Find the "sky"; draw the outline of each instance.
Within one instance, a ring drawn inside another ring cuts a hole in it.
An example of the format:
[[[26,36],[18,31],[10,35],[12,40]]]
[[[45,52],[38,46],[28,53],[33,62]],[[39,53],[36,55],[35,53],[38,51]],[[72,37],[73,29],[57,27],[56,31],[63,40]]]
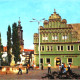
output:
[[[15,21],[18,25],[19,17],[20,17],[21,24],[23,31],[24,47],[26,49],[34,49],[33,41],[33,37],[34,33],[38,33],[38,23],[36,22],[31,22],[33,23],[29,22],[33,19],[32,18],[38,19],[36,20],[40,20],[44,18],[47,20],[48,20],[50,15],[53,14],[55,8],[56,10],[56,12],[60,15],[62,19],[66,19],[67,20],[67,24],[74,23],[80,23],[80,0],[0,0],[0,29],[2,41],[3,46],[6,46],[7,44],[7,35],[8,25],[10,25],[12,29],[12,25]],[[43,26],[43,24],[41,21],[40,25]]]

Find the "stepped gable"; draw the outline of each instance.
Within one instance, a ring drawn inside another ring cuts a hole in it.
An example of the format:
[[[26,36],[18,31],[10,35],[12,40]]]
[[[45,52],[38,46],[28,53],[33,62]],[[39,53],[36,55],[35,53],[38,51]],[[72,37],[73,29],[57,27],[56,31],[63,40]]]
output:
[[[59,14],[58,15],[54,9],[54,13],[50,15],[52,16],[49,17],[49,20],[61,20],[61,16]]]

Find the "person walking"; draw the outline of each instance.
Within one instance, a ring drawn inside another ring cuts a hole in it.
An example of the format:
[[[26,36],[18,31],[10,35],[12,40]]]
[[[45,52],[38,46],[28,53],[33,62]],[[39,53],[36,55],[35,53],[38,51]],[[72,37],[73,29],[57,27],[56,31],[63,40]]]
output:
[[[66,71],[66,64],[64,62],[64,69],[63,73],[67,72]]]
[[[59,64],[59,72],[61,72],[61,64]]]
[[[41,70],[43,70],[43,63],[41,66]]]
[[[71,64],[69,64],[68,67],[68,72],[71,73],[71,68],[70,70],[71,65],[70,67]]]
[[[34,63],[34,69],[36,69],[36,65]]]
[[[26,70],[26,74],[28,74],[28,69],[29,67],[27,63]]]
[[[64,69],[64,63],[62,63],[61,68],[61,73],[63,73]]]
[[[48,66],[48,74],[51,74],[51,65],[49,61]]]
[[[19,66],[19,70],[18,74],[22,74],[22,69],[21,71],[22,65],[21,63]]]

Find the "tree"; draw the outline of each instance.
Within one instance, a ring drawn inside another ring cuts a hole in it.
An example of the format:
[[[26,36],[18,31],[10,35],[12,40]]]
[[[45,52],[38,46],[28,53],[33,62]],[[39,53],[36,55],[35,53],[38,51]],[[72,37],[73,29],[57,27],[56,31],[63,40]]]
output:
[[[1,42],[1,32],[0,34],[0,53],[3,52],[3,46]]]
[[[8,60],[9,65],[10,65],[11,59],[11,55],[10,50],[12,46],[11,45],[11,28],[9,24],[7,34],[7,48]]]
[[[12,26],[12,43],[13,41],[12,48],[12,54],[14,54],[15,58],[14,56],[15,62],[22,60],[20,58],[20,42],[18,34],[18,28],[16,23],[15,22]]]

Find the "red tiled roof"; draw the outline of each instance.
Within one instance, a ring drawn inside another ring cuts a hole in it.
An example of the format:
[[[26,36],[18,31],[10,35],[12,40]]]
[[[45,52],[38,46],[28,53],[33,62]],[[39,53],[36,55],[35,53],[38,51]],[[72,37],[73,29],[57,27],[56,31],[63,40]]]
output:
[[[28,49],[24,49],[24,53],[26,51],[33,51],[35,50]]]

